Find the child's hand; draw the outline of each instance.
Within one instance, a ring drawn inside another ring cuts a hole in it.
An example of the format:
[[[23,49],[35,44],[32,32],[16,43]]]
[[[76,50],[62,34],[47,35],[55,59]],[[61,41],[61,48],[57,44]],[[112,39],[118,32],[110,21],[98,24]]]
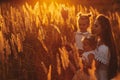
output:
[[[80,58],[81,57],[84,51],[84,50],[79,49],[78,51],[79,53]]]
[[[85,60],[82,61],[85,68],[86,67],[88,66],[88,62]]]

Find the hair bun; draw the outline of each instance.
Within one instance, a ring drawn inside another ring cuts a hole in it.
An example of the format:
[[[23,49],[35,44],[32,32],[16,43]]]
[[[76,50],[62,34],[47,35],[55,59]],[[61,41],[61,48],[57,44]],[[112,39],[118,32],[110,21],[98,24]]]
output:
[[[84,13],[80,12],[76,15],[79,17],[89,17],[87,18],[91,17],[92,13]]]

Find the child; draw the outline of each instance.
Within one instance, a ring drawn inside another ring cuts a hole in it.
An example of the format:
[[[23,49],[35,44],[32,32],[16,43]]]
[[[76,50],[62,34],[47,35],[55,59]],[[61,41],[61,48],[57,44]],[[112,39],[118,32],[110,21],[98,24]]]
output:
[[[82,40],[83,46],[84,51],[81,58],[82,58],[83,66],[83,71],[79,70],[77,71],[72,80],[89,80],[90,79],[88,69],[92,68],[91,67],[91,65],[94,59],[94,56],[95,52],[94,51],[96,47],[96,42],[94,37],[92,36],[88,37],[84,37]]]
[[[83,37],[87,37],[91,35],[87,30],[90,24],[90,19],[89,19],[91,15],[92,14],[86,14],[78,13],[78,23],[77,21],[78,30],[79,31],[75,32],[75,39],[76,45],[78,49],[78,52],[79,50],[81,54],[83,49],[83,45],[81,41],[81,40]]]
[[[83,44],[83,47],[84,51],[82,55],[82,60],[84,65],[84,69],[87,68],[85,69],[91,68],[91,65],[94,59],[94,54],[95,54],[94,50],[96,49],[96,42],[94,37],[92,36],[88,37],[86,37],[82,40]]]

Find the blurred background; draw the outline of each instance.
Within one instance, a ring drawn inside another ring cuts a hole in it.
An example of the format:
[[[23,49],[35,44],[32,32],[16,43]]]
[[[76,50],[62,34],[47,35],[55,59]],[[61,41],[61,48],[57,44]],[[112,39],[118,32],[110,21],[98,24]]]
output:
[[[114,37],[117,52],[118,62],[117,74],[118,75],[114,76],[115,80],[119,80],[120,78],[120,24],[120,0],[0,0],[0,80],[71,80],[76,70],[80,68],[81,67],[83,67],[80,59],[79,58],[78,52],[75,45],[74,44],[74,34],[77,30],[77,23],[76,25],[77,19],[76,21],[77,16],[76,16],[78,12],[87,13],[91,12],[93,14],[91,17],[91,27],[94,21],[94,20],[97,15],[102,13],[108,17],[109,17],[111,23],[111,27]],[[92,79],[90,80],[96,80],[95,76],[93,76],[95,71],[94,69],[95,67],[94,65],[90,73]],[[71,68],[71,65],[75,67],[75,69]],[[69,53],[71,52],[72,54]]]
[[[34,4],[38,1],[41,3],[44,2],[49,3],[53,1],[60,3],[67,3],[77,5],[81,4],[82,5],[95,7],[102,10],[106,10],[117,11],[115,10],[120,11],[120,6],[119,8],[120,4],[120,0],[4,0],[0,0],[1,3],[11,3],[15,5],[15,4],[19,5],[17,4],[22,4],[26,2],[27,2],[32,5],[36,5]]]

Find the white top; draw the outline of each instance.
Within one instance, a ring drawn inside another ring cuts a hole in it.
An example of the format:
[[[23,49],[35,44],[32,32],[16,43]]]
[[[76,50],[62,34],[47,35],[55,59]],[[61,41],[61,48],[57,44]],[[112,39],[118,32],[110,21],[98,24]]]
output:
[[[99,46],[98,46],[95,51],[95,59],[104,64],[109,64],[110,54],[108,46],[107,46],[103,44]]]
[[[92,51],[84,52],[82,55],[82,60],[84,60],[88,62],[89,62],[88,55],[91,54],[95,54],[95,51],[93,49]]]
[[[96,48],[95,53],[95,59],[101,63],[100,65],[99,63],[99,66],[96,70],[96,72],[97,80],[108,80],[108,74],[107,70],[108,72],[108,67],[110,56],[110,52],[108,46],[105,45],[105,44],[101,44],[103,45],[100,45]]]
[[[79,31],[77,32],[75,32],[75,40],[77,48],[83,50],[83,46],[82,41],[81,41],[83,37],[89,37],[91,34],[88,32],[84,32],[84,33]]]

